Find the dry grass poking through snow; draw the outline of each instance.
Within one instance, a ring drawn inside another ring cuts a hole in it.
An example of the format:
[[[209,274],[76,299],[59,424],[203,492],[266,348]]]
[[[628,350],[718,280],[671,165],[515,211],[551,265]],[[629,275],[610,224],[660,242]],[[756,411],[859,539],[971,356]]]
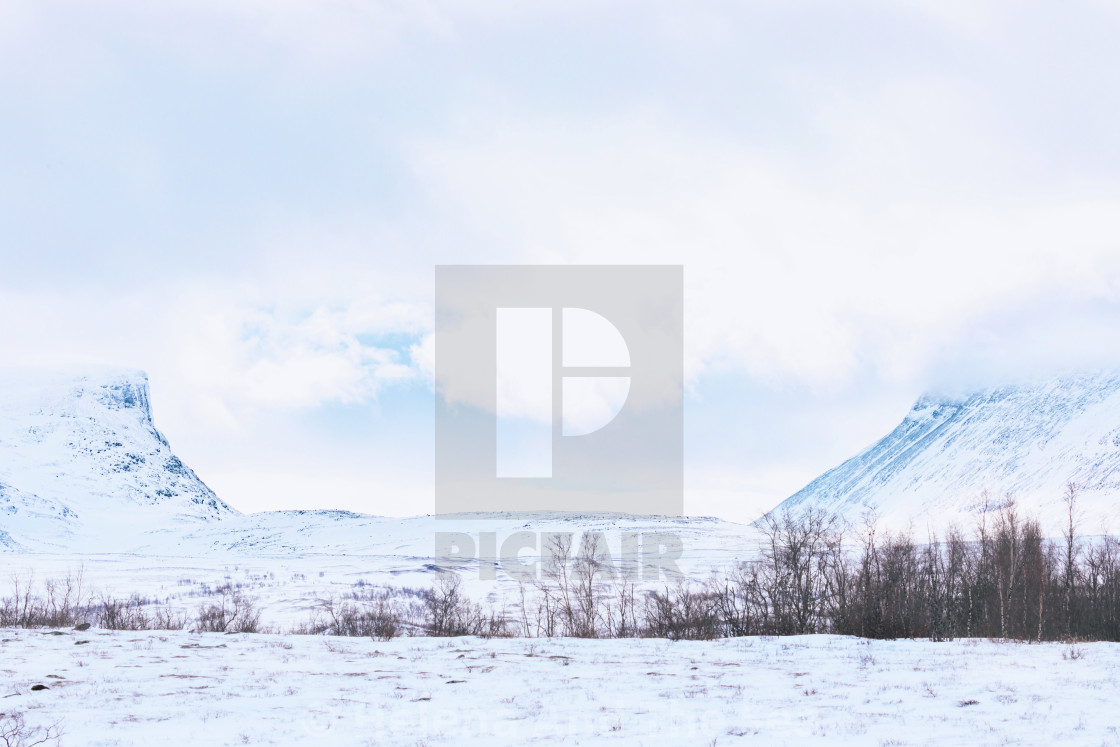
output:
[[[983,642],[869,641],[832,636],[727,639],[714,641],[432,638],[405,638],[386,641],[310,636],[231,635],[172,632],[0,630],[0,711],[23,714],[30,728],[61,722],[64,744],[367,744],[434,745],[547,743],[686,744],[1120,744],[1120,643],[1080,643],[1076,659],[1064,645]]]

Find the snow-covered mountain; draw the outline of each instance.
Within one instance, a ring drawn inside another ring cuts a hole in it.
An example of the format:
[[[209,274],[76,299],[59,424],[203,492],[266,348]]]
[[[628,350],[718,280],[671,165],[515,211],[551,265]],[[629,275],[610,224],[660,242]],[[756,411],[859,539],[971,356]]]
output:
[[[964,396],[923,396],[893,432],[861,453],[829,471],[780,504],[776,511],[814,505],[836,512],[857,523],[867,509],[874,508],[882,525],[899,528],[911,523],[920,534],[929,526],[940,529],[952,521],[965,530],[973,527],[979,514],[1012,496],[1021,509],[1042,519],[1044,531],[1056,536],[1063,525],[1063,499],[1068,481],[1079,485],[1077,504],[1082,514],[1084,532],[1120,531],[1120,372],[1071,375],[1041,383],[990,388]]]
[[[189,557],[224,555],[287,557],[310,555],[378,557],[392,573],[423,571],[431,561],[434,534],[441,532],[493,533],[503,538],[515,532],[598,531],[617,546],[623,532],[670,532],[680,537],[689,550],[681,565],[707,567],[755,546],[743,540],[753,532],[747,527],[709,518],[644,518],[605,514],[562,514],[389,518],[334,511],[279,511],[242,515],[224,503],[174,455],[152,420],[147,376],[140,371],[111,369],[67,373],[0,369],[0,549],[46,553],[119,553]]]
[[[113,539],[134,529],[180,524],[194,524],[235,514],[171,450],[166,439],[153,425],[147,376],[139,370],[99,369],[67,372],[17,369],[0,371],[0,548],[68,546],[75,538],[111,546]]]

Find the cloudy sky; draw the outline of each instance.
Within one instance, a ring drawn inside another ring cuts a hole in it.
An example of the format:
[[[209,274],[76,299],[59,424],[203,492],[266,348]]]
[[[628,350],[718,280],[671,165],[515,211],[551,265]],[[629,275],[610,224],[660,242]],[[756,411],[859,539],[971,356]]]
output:
[[[432,511],[432,298],[434,265],[444,263],[673,263],[686,268],[686,511],[748,520],[888,431],[924,389],[949,391],[1076,367],[1120,366],[1120,7],[1111,1],[1035,4],[945,0],[834,3],[764,0],[747,3],[261,0],[78,3],[0,0],[0,361],[8,365],[113,364],[149,371],[157,420],[178,453],[224,498],[238,508],[342,507],[391,515]]]

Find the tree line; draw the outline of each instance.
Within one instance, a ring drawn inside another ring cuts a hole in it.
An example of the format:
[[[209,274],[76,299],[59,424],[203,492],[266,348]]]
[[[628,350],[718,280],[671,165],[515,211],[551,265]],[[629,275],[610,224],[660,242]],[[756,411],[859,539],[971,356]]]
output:
[[[816,507],[766,516],[761,522],[761,546],[753,559],[704,580],[684,580],[655,589],[618,579],[593,540],[572,554],[571,536],[555,536],[549,563],[538,581],[518,584],[516,599],[483,604],[470,598],[457,574],[441,574],[431,588],[418,590],[368,586],[322,601],[310,618],[289,632],[386,638],[402,635],[707,639],[738,636],[830,633],[882,639],[983,637],[1031,641],[1080,640],[1120,641],[1120,540],[1112,536],[1082,537],[1074,485],[1069,485],[1065,497],[1065,521],[1058,534],[1047,534],[1036,518],[1023,515],[1012,499],[983,509],[970,533],[953,526],[942,536],[915,537],[912,531],[883,532],[870,517],[857,528]],[[137,597],[126,600],[84,598],[79,581],[47,584],[45,595],[35,596],[26,582],[0,601],[0,626],[61,626],[84,622],[115,629],[157,628],[249,632],[264,631],[255,599],[228,587],[189,616]]]

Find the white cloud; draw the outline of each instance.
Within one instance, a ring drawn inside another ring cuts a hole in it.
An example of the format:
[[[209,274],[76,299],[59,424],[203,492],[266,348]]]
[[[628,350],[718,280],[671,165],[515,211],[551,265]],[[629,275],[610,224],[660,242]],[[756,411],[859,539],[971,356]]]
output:
[[[355,304],[352,308],[334,310],[322,307],[303,313],[234,306],[206,312],[194,327],[194,339],[184,340],[182,360],[193,385],[203,392],[220,397],[232,407],[280,407],[309,408],[331,403],[358,403],[375,399],[386,386],[418,380],[423,371],[398,349],[360,340],[363,333],[375,336],[406,332],[413,333],[415,329],[388,321],[400,315],[394,304],[380,308]]]
[[[428,333],[422,337],[420,341],[410,347],[410,359],[424,377],[430,382],[434,380],[435,370],[435,342],[434,333]]]
[[[687,372],[698,399],[723,375],[742,386],[711,408],[728,414],[701,434],[709,447],[732,434],[740,397],[794,390],[803,395],[758,419],[759,430],[793,417],[811,429],[822,402],[845,401],[830,447],[784,432],[765,459],[741,452],[699,469],[721,475],[727,463],[773,477],[751,481],[752,494],[793,492],[795,479],[855,449],[906,397],[939,378],[997,376],[1042,365],[1046,346],[1070,365],[1119,363],[1107,338],[1120,298],[1120,261],[1113,219],[1120,205],[1115,38],[1120,17],[1105,1],[1081,6],[987,2],[719,3],[701,8],[669,3],[271,2],[0,3],[0,123],[6,147],[0,151],[0,355],[9,363],[112,363],[151,371],[158,418],[196,468],[231,473],[230,459],[259,442],[299,465],[310,444],[297,436],[310,415],[341,404],[372,408],[432,385],[431,282],[434,263],[661,262],[686,265]],[[402,445],[386,444],[387,469],[430,440],[425,433]],[[693,483],[731,497],[738,477]],[[230,490],[251,490],[251,473],[242,471]],[[245,456],[265,473],[276,463]]]
[[[844,157],[809,168],[783,163],[731,140],[694,139],[637,118],[627,121],[572,120],[564,127],[506,120],[478,127],[487,137],[467,132],[456,142],[429,143],[416,149],[418,167],[448,213],[456,214],[471,230],[505,237],[495,254],[525,246],[533,262],[681,262],[686,268],[687,359],[692,380],[711,369],[729,367],[766,378],[792,377],[828,387],[841,386],[869,362],[884,374],[920,375],[930,360],[974,319],[1027,297],[1059,293],[1116,300],[1120,273],[1111,226],[1120,196],[1106,189],[1083,195],[1004,196],[997,202],[977,206],[968,190],[954,199],[951,189],[959,175],[945,172],[939,152],[899,146],[908,154],[880,162],[862,127],[842,123],[830,137]],[[852,160],[860,152],[867,154],[868,172],[850,192],[834,187],[862,168]],[[899,182],[894,159],[929,179]],[[907,127],[884,125],[901,137]],[[872,174],[888,175],[877,184]]]

